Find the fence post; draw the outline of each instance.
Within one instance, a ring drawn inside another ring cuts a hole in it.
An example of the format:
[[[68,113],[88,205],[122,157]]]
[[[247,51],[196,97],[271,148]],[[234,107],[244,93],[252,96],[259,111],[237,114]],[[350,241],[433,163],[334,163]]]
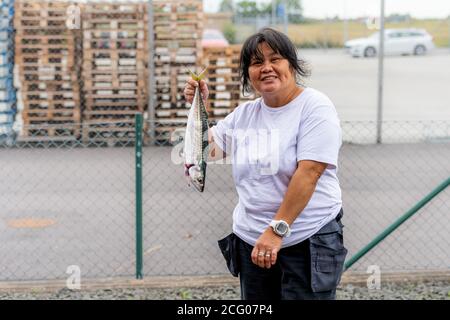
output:
[[[142,231],[143,227],[142,220],[142,156],[142,145],[143,141],[142,137],[143,129],[143,117],[141,113],[136,113],[135,118],[135,160],[136,198],[136,279],[143,279],[143,272],[142,274],[143,267],[143,242]]]

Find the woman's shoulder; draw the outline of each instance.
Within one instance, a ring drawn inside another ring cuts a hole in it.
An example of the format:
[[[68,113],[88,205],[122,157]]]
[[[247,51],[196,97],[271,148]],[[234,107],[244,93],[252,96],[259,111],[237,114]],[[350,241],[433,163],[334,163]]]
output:
[[[324,105],[324,106],[328,105],[332,107],[334,107],[334,105],[330,98],[324,93],[314,88],[308,87],[307,86],[302,94],[305,94],[305,100],[306,104],[311,106],[318,105]]]
[[[320,91],[316,89],[308,87],[304,92],[305,93],[303,110],[302,113],[302,117],[307,117],[313,115],[324,117],[337,117],[337,112],[335,106],[331,100],[327,95]]]

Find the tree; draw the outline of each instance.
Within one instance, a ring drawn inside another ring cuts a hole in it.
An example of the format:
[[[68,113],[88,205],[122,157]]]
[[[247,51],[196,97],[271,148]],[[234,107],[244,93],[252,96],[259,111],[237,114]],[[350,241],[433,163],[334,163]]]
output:
[[[260,14],[257,4],[255,1],[243,0],[245,1],[239,1],[236,6],[236,11],[237,15],[244,17],[254,17]]]
[[[233,0],[222,0],[220,4],[219,12],[232,12],[234,11],[234,7]]]
[[[281,4],[285,4],[286,6],[286,10],[290,22],[297,23],[301,22],[303,19],[303,6],[302,8],[301,0],[274,0],[277,7]],[[272,0],[267,3],[263,7],[261,10],[261,13],[270,14],[272,13]]]
[[[225,37],[231,45],[236,43],[236,29],[233,23],[228,23],[224,25],[222,31]]]

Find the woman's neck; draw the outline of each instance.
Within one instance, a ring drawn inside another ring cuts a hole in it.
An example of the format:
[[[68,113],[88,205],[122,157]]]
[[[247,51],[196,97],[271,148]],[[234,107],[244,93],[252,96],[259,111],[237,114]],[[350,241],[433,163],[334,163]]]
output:
[[[289,89],[282,93],[278,92],[273,94],[267,93],[262,95],[265,104],[270,107],[275,108],[283,106],[287,104],[293,100],[299,95],[303,92],[304,89],[296,85],[294,86],[289,88]]]

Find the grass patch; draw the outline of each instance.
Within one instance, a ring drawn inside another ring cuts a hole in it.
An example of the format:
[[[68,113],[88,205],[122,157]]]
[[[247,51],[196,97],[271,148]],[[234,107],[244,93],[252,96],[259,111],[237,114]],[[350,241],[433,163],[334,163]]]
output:
[[[344,41],[345,27],[343,21],[331,21],[327,22],[323,21],[301,24],[290,24],[288,27],[288,34],[290,38],[296,46],[303,48],[343,47]],[[450,39],[449,30],[449,20],[419,20],[413,19],[408,22],[396,23],[387,23],[385,28],[419,28],[427,30],[433,37],[434,42],[437,47],[450,47],[449,40]],[[348,39],[352,39],[362,37],[367,37],[376,31],[369,30],[363,22],[349,21],[347,28]],[[241,43],[249,36],[257,31],[256,26],[244,25],[234,25],[238,31],[236,41]],[[278,25],[275,29],[283,30],[283,25]]]

